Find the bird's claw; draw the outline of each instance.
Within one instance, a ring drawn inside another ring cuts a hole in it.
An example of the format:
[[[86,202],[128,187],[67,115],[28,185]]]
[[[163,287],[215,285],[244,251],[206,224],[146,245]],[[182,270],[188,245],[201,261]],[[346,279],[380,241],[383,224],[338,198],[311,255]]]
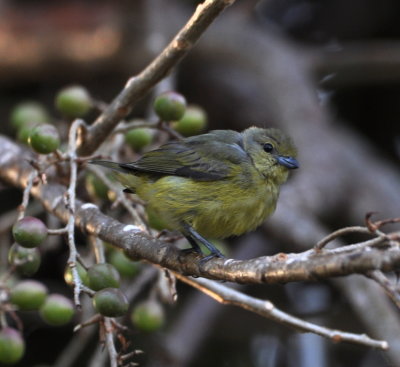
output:
[[[185,254],[189,254],[194,253],[199,254],[203,255],[202,254],[201,250],[193,247],[190,248],[182,249],[181,248],[181,253]]]
[[[225,257],[221,252],[217,251],[216,251],[212,253],[211,254],[206,256],[199,260],[199,264],[200,266],[203,265],[210,260],[217,257],[218,258],[225,258]]]

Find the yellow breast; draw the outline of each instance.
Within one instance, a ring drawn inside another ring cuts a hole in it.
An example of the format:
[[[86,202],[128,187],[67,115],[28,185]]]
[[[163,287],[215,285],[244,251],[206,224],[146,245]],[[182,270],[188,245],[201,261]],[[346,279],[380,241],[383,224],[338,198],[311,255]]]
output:
[[[279,191],[278,186],[269,184],[262,177],[257,174],[253,177],[247,177],[245,185],[238,179],[234,179],[205,182],[194,181],[188,178],[173,176],[166,176],[150,184],[138,186],[137,194],[146,201],[152,212],[157,214],[167,224],[169,229],[181,230],[182,220],[189,224],[204,237],[213,238],[223,238],[235,235],[239,235],[254,229],[262,223],[275,209]]]

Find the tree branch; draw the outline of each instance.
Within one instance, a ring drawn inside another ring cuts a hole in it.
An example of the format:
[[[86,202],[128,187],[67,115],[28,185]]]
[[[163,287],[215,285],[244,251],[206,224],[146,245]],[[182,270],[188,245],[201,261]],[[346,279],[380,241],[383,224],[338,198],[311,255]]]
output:
[[[83,131],[78,152],[81,155],[88,155],[94,152],[107,137],[118,123],[129,114],[135,104],[149,92],[152,87],[166,76],[193,47],[203,33],[222,11],[227,7],[234,3],[235,0],[207,0],[202,4],[198,5],[196,11],[186,24],[178,33],[165,49],[139,74],[131,78],[127,83],[125,87],[120,93],[97,119],[91,127]]]
[[[381,271],[377,270],[367,273],[368,277],[372,279],[383,288],[386,293],[390,298],[399,310],[400,308],[400,293],[398,288],[397,285],[390,281]]]
[[[387,342],[372,339],[364,334],[355,334],[326,328],[306,321],[286,313],[276,308],[272,302],[265,300],[261,300],[247,295],[216,282],[205,279],[196,279],[188,277],[175,273],[178,279],[201,291],[222,304],[228,304],[240,307],[253,312],[270,319],[303,332],[311,332],[336,342],[348,342],[365,345],[371,347],[379,348],[385,351],[389,347]]]
[[[178,272],[184,274],[240,283],[282,283],[294,281],[313,281],[319,279],[358,273],[366,273],[372,270],[392,271],[400,266],[400,251],[395,235],[388,235],[388,240],[382,239],[373,247],[357,246],[353,245],[346,248],[316,251],[310,250],[296,254],[278,254],[274,256],[265,256],[243,261],[230,259],[213,259],[205,263],[199,262],[199,255],[191,253],[186,255],[170,244],[150,236],[136,226],[123,224],[103,214],[96,205],[76,200],[75,223],[83,231],[89,234],[94,235],[124,250],[131,259],[141,259]],[[24,155],[22,149],[10,140],[0,136],[0,177],[15,186],[24,187],[33,168],[19,158]],[[32,195],[38,199],[48,211],[54,214],[65,223],[69,217],[69,212],[62,199],[67,187],[57,184],[37,184],[31,191]]]

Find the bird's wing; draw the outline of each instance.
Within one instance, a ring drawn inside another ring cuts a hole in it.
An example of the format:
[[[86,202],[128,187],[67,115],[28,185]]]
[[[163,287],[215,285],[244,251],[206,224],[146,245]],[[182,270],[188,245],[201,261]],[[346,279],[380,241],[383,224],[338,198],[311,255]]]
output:
[[[175,142],[171,142],[164,145],[157,149],[144,154],[138,161],[120,165],[124,170],[136,172],[143,172],[164,175],[172,175],[191,178],[200,181],[210,181],[223,179],[237,174],[240,169],[240,163],[251,160],[241,145],[241,134],[231,131],[221,130],[217,130],[209,133]]]

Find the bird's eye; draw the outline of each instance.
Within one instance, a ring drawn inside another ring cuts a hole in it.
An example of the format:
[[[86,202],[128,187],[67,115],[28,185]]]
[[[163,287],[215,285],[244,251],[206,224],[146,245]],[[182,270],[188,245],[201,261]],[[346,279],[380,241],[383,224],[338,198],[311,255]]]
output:
[[[264,151],[268,153],[271,153],[274,149],[273,145],[269,143],[265,143],[263,146]]]

